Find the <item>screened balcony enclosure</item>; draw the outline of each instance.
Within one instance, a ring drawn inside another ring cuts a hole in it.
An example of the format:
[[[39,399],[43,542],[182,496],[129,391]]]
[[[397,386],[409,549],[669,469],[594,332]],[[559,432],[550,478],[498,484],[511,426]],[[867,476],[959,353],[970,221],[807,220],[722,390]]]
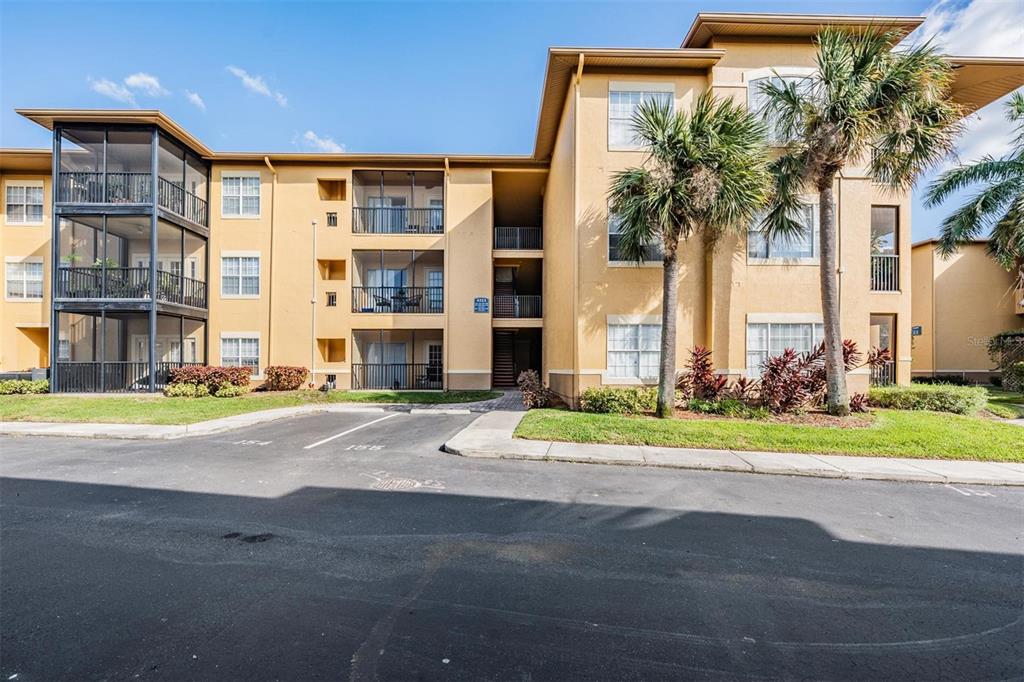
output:
[[[155,200],[160,208],[204,227],[208,225],[207,195],[209,171],[207,163],[162,132],[150,127],[60,126],[57,131],[59,163],[56,203],[67,205],[151,206],[154,201],[154,170],[156,174]]]
[[[443,329],[427,330],[366,330],[353,332],[354,348],[352,368],[352,389],[401,390],[442,390],[444,386],[443,371]]]
[[[103,311],[61,312],[57,314],[57,359],[52,368],[52,389],[56,392],[144,392],[161,389],[166,386],[172,369],[180,366],[205,364],[206,330],[204,321],[177,316],[156,315],[156,336],[150,335],[150,316],[146,313],[115,313]]]
[[[152,222],[149,216],[117,216],[101,215],[61,218],[58,230],[58,266],[55,298],[73,300],[112,299],[147,301],[154,298],[158,301],[205,309],[207,305],[206,264],[207,241],[191,232],[161,220],[157,221],[157,261],[151,269]]]
[[[353,252],[352,311],[358,313],[428,313],[435,314],[444,312],[444,253],[437,250],[420,251],[392,250],[362,250]]]
[[[353,217],[352,228],[354,233],[387,234],[440,234],[444,232],[444,173],[440,171],[378,171],[358,170],[353,172]]]

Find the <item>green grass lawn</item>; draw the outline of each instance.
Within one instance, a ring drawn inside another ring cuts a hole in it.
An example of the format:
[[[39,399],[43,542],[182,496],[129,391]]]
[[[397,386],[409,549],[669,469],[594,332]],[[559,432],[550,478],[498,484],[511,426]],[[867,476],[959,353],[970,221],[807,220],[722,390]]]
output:
[[[52,395],[18,395],[0,396],[0,421],[35,421],[158,424],[185,424],[261,410],[310,404],[345,403],[402,403],[431,404],[469,402],[494,398],[502,394],[495,391],[406,392],[386,391],[337,391],[326,394],[316,391],[301,391],[252,393],[234,398],[167,398],[157,395],[87,397]]]
[[[1010,419],[1019,418],[1024,418],[1024,394],[1011,392],[992,387],[987,387],[989,394],[989,401],[986,409],[997,416]]]
[[[986,418],[927,412],[876,410],[871,426],[856,428],[787,424],[769,422],[717,419],[659,419],[545,409],[529,411],[515,432],[516,437],[541,440],[678,447],[909,457],[1024,462],[1024,428]]]

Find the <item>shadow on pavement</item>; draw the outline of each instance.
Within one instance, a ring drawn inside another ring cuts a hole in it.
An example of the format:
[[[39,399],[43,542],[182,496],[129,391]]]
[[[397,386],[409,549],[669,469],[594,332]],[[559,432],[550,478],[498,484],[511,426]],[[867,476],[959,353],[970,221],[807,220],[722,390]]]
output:
[[[1024,674],[1022,555],[880,545],[842,540],[804,519],[453,495],[440,490],[404,492],[306,487],[273,499],[52,481],[2,478],[2,679],[37,680],[134,677],[165,679],[665,679],[669,678],[1018,679]]]

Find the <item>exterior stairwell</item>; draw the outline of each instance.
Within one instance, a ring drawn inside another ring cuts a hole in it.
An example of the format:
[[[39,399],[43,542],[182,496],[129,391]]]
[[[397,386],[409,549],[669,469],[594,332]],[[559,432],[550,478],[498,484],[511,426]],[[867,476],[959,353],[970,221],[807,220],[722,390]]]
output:
[[[496,330],[494,334],[493,345],[493,358],[492,383],[495,388],[514,388],[516,385],[514,351],[515,332]]]

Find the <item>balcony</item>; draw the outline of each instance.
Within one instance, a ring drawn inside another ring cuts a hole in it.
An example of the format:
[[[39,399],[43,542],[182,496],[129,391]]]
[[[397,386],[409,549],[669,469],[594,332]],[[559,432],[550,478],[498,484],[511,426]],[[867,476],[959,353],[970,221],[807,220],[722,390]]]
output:
[[[154,199],[160,208],[201,226],[208,226],[208,209],[206,200],[209,172],[208,164],[189,149],[179,144],[163,132],[146,126],[107,127],[101,126],[58,126],[57,133],[59,152],[56,198],[58,209],[70,214],[69,206],[94,206],[102,212],[123,214],[132,207],[152,206]]]
[[[151,318],[148,312],[117,312],[105,311],[73,312],[62,311],[57,314],[58,356],[52,367],[51,375],[53,390],[57,392],[138,392],[162,389],[168,382],[171,370],[178,367],[204,364],[206,326],[203,321],[177,315],[157,314],[155,335],[151,335]]]
[[[353,300],[352,312],[363,313],[369,312],[384,313],[443,313],[443,287],[354,287],[352,289]]]
[[[497,294],[494,297],[494,304],[493,317],[501,319],[514,319],[543,318],[541,295]]]
[[[444,173],[440,171],[381,171],[357,170],[353,173],[353,210],[352,231],[357,234],[418,234],[435,235],[444,233]]]
[[[56,298],[64,299],[151,299],[150,277],[150,269],[146,267],[60,267],[58,271],[57,291]],[[206,282],[157,269],[156,274],[156,300],[199,308],[207,308],[207,287]]]
[[[875,386],[888,386],[896,383],[896,369],[894,361],[888,361],[871,368],[870,379],[870,385]]]
[[[494,249],[519,250],[539,250],[543,248],[542,228],[538,227],[494,227]]]
[[[149,390],[150,367],[148,362],[116,361],[85,361],[81,362],[57,362],[54,370],[60,374],[60,392],[82,393],[99,392],[144,392]],[[172,362],[156,362],[154,389],[161,390],[166,387],[172,369],[185,366],[200,366],[204,363],[190,362]]]
[[[360,234],[444,234],[444,216],[443,207],[413,208],[390,206],[392,207],[353,207],[353,232]]]
[[[900,257],[896,254],[872,254],[870,263],[871,291],[878,292],[900,292],[899,279]]]
[[[418,251],[392,250],[362,250],[353,252],[352,313],[386,313],[403,314],[412,313],[439,314],[444,312],[444,253],[437,250]]]
[[[152,201],[152,175],[147,172],[117,172],[111,173],[76,171],[66,171],[59,174],[58,202],[72,204],[149,205]],[[200,225],[208,225],[208,206],[206,200],[163,178],[158,178],[158,206]]]
[[[443,357],[443,330],[437,329],[421,330],[365,330],[353,332],[354,352],[352,370],[352,389],[401,390],[441,390],[444,386]]]

